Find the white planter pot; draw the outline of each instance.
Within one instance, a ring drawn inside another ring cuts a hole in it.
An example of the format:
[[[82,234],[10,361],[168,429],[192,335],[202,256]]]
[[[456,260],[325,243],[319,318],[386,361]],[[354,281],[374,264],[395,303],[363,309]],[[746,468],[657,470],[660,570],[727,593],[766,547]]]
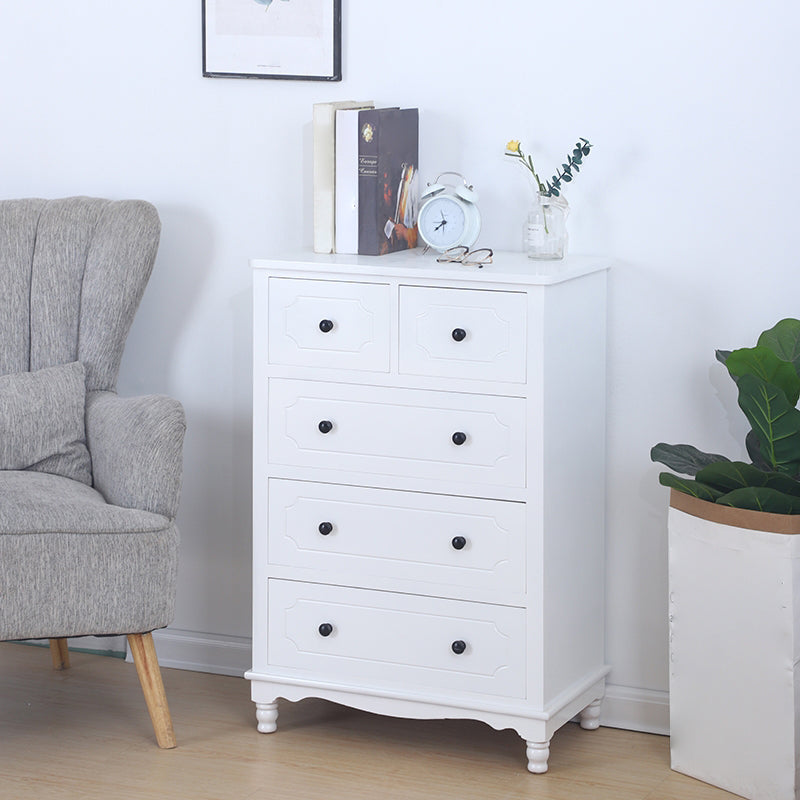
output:
[[[800,534],[800,518],[723,508],[673,491],[669,515],[671,768],[753,800],[800,800]],[[781,532],[751,529],[765,524]]]

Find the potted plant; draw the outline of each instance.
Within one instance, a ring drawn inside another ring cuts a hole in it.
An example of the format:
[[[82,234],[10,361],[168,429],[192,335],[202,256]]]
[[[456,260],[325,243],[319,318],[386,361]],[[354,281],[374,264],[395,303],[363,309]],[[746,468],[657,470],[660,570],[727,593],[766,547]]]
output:
[[[675,471],[661,473],[660,482],[671,489],[668,523],[669,545],[669,591],[671,756],[672,768],[754,800],[799,800],[800,788],[800,516],[800,320],[787,318],[761,334],[755,347],[716,352],[736,384],[739,405],[751,427],[745,441],[749,463],[701,451],[690,445],[657,444],[650,457]]]

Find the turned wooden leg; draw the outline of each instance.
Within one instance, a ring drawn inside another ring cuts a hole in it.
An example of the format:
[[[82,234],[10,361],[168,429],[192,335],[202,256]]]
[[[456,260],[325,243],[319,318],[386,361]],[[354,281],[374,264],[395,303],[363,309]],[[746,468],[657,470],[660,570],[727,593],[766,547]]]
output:
[[[258,723],[257,730],[262,733],[270,733],[275,731],[277,727],[276,723],[278,715],[277,702],[270,703],[256,703],[256,715]]]
[[[527,740],[527,752],[528,764],[527,768],[531,773],[541,774],[546,772],[548,768],[547,764],[549,756],[549,740],[544,742],[536,742]]]
[[[127,637],[144,695],[159,747],[167,749],[176,747],[176,742],[155,648],[151,633],[132,634]]]
[[[587,730],[594,730],[599,729],[602,698],[595,700],[580,713],[580,727]]]
[[[67,638],[50,638],[49,640],[51,657],[54,670],[64,670],[70,667],[69,659],[68,644]]]

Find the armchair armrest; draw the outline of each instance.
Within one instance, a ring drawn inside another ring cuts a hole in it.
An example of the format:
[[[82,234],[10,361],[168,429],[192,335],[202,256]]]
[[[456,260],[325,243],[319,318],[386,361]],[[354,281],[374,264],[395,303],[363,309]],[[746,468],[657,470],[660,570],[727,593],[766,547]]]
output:
[[[161,395],[153,395],[125,398],[108,391],[87,392],[86,405],[86,438],[92,461],[93,485],[110,504],[150,511],[173,519],[177,512],[182,476],[182,445],[186,426],[183,408],[177,400]]]

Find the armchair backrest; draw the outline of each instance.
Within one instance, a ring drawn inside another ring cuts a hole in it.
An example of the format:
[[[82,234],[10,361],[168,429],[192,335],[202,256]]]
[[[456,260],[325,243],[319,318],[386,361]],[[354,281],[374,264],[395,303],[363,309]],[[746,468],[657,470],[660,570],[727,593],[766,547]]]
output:
[[[54,200],[30,199],[0,201],[0,374],[31,371],[79,360],[86,366],[86,390],[114,390],[125,341],[155,261],[161,227],[156,209],[147,202],[135,200],[112,201],[84,196]]]

